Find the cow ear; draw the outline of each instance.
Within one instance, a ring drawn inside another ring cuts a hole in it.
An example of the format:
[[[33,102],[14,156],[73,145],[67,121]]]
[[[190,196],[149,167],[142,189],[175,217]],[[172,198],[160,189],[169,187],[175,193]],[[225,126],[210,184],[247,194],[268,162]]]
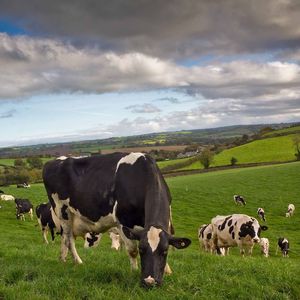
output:
[[[169,240],[169,244],[173,246],[178,249],[182,249],[186,248],[191,244],[191,240],[187,238],[182,238],[170,237]]]
[[[140,240],[140,236],[139,232],[136,231],[125,226],[122,226],[122,230],[126,238],[130,239],[131,240]]]
[[[265,231],[269,228],[267,226],[263,225],[262,227],[261,225],[261,230],[264,231]]]

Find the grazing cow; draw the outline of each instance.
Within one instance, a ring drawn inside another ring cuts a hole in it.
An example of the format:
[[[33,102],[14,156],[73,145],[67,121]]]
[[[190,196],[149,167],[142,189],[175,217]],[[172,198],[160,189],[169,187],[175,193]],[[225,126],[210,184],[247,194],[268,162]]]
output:
[[[267,230],[267,226],[260,226],[258,222],[255,218],[242,214],[234,214],[227,216],[218,216],[212,219],[211,222],[213,230],[213,242],[214,248],[218,251],[220,247],[224,247],[226,249],[225,256],[228,248],[238,246],[240,249],[240,253],[244,256],[246,249],[248,253],[251,256],[254,244],[259,242],[260,238],[260,234],[261,230]]]
[[[243,196],[239,195],[234,195],[233,197],[236,204],[243,205],[245,206],[246,204],[246,202]]]
[[[286,217],[290,217],[294,214],[295,208],[294,204],[289,204],[288,207],[288,212],[286,213]]]
[[[37,219],[43,234],[43,238],[45,243],[48,244],[48,241],[47,236],[48,230],[50,230],[52,242],[55,238],[54,232],[55,228],[60,231],[60,226],[59,221],[55,214],[53,214],[53,211],[50,203],[49,202],[47,203],[43,203],[37,206],[35,212],[36,210]]]
[[[17,184],[17,188],[30,188],[30,185],[26,183],[20,183],[22,184]]]
[[[278,239],[278,244],[276,252],[276,256],[280,247],[280,249],[281,249],[283,257],[288,257],[289,247],[289,241],[285,238],[283,237]]]
[[[261,253],[266,257],[270,256],[269,255],[269,242],[268,238],[261,238],[259,243],[261,247]]]
[[[14,201],[15,200],[14,196],[6,194],[1,194],[0,197],[1,200],[6,201]]]
[[[25,213],[29,213],[31,220],[33,219],[33,206],[28,199],[17,199],[16,197],[15,201],[16,205],[16,218],[25,221]]]
[[[260,218],[265,222],[266,221],[265,216],[265,212],[263,208],[258,208],[257,213]]]
[[[76,263],[82,263],[75,247],[74,239],[78,236],[84,237],[88,232],[99,233],[106,232],[109,228],[117,226],[129,255],[132,268],[137,270],[137,256],[140,252],[141,264],[141,282],[143,286],[148,287],[161,284],[164,271],[169,272],[171,271],[166,262],[169,244],[180,249],[188,247],[191,242],[188,238],[175,238],[173,234],[170,210],[171,198],[169,190],[161,173],[153,159],[148,155],[140,153],[114,153],[106,155],[98,155],[81,158],[63,158],[47,162],[44,167],[43,178],[49,199],[55,213],[60,220],[62,229],[61,260],[65,262],[69,249]]]

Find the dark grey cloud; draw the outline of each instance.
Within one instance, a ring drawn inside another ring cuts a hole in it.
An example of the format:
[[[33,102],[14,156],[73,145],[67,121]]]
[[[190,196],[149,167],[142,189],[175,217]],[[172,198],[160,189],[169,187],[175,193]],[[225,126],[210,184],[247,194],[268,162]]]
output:
[[[1,113],[0,114],[0,119],[12,118],[15,114],[17,111],[14,109],[12,109],[5,112]]]
[[[177,0],[166,1],[156,0],[133,0],[129,1],[115,0],[106,1],[102,0],[91,0],[87,1],[77,0],[72,1],[50,0],[31,0],[27,1],[19,0],[1,0],[0,5],[0,17],[8,18],[32,34],[37,35],[67,38],[79,45],[89,42],[103,49],[111,49],[115,51],[138,51],[150,55],[173,58],[186,58],[197,57],[202,54],[251,53],[261,51],[292,49],[300,46],[299,20],[300,16],[300,2],[296,0],[259,0],[247,1],[225,0],[221,1]]]
[[[145,104],[137,105],[132,105],[125,107],[128,111],[129,110],[134,113],[156,113],[161,111],[160,109],[153,105],[148,103],[143,103]]]

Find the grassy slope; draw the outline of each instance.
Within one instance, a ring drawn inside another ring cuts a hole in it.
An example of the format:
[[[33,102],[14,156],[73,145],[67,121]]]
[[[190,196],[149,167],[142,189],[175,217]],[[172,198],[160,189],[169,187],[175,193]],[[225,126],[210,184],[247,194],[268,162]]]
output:
[[[296,135],[292,134],[290,135],[282,136],[259,140],[254,141],[240,146],[225,150],[214,157],[214,161],[211,166],[218,166],[229,165],[232,157],[236,157],[238,161],[237,164],[249,163],[272,162],[282,162],[286,161],[295,160],[295,155],[294,157],[295,150],[292,139]],[[203,168],[198,161],[185,168],[183,169],[199,169]],[[169,164],[172,162],[170,160]]]
[[[6,158],[8,159],[1,158],[0,161],[0,165],[9,166],[14,166],[14,163],[15,159]],[[44,163],[54,158],[42,158],[43,163]],[[23,161],[26,161],[26,159],[23,159]]]
[[[300,126],[292,126],[294,127],[286,128],[279,130],[273,131],[265,134],[262,136],[266,137],[270,136],[274,134],[284,134],[298,132],[300,131]]]
[[[139,272],[129,272],[129,262],[124,252],[119,253],[110,250],[107,236],[98,248],[86,250],[82,248],[83,240],[77,240],[77,247],[81,256],[85,263],[80,266],[74,266],[70,260],[65,264],[58,262],[59,240],[47,246],[43,244],[41,234],[35,225],[37,220],[23,222],[15,220],[13,203],[1,202],[0,217],[1,246],[0,253],[0,299],[263,299],[300,299],[300,214],[297,210],[300,206],[300,187],[299,183],[300,163],[224,171],[167,179],[173,198],[173,219],[177,234],[191,238],[193,242],[189,249],[169,252],[169,261],[174,273],[171,277],[166,277],[164,285],[159,289],[145,291],[139,287]],[[258,206],[265,207],[268,229],[264,234],[271,241],[271,257],[268,259],[262,258],[257,248],[253,257],[240,258],[237,249],[232,249],[230,257],[217,257],[198,251],[197,229],[200,224],[208,222],[213,215],[240,212],[255,216]],[[16,196],[27,197],[36,204],[45,200],[46,196],[42,185],[35,185],[30,189],[3,188]],[[276,239],[282,235],[290,239],[292,251],[288,260],[274,255]],[[237,207],[231,196],[236,193],[244,194],[247,200],[247,207]],[[296,215],[292,218],[288,219],[283,216],[289,202],[296,204]]]

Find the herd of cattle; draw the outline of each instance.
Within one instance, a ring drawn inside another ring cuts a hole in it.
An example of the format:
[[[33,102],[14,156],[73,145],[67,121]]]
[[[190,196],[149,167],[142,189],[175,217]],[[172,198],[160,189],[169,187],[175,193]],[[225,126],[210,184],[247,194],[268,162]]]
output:
[[[268,226],[260,226],[259,222],[254,218],[244,214],[234,214],[227,216],[217,216],[211,219],[211,223],[201,225],[198,230],[198,237],[200,245],[206,252],[216,253],[222,255],[228,255],[230,247],[239,247],[241,255],[247,254],[251,255],[255,243],[259,243],[262,253],[265,257],[269,257],[269,240],[266,238],[260,238],[260,232],[268,229]],[[289,247],[289,243],[288,239],[284,237],[278,238],[276,256],[280,248],[284,257],[288,257]],[[246,205],[246,202],[243,196],[239,195],[234,195],[233,198],[236,204]],[[286,213],[286,217],[290,217],[294,214],[295,208],[294,204],[289,204],[288,209]],[[257,213],[258,217],[265,222],[266,220],[264,208],[258,208]]]
[[[99,242],[103,233],[108,231],[112,242],[112,247],[118,250],[123,245],[127,251],[132,269],[137,269],[137,256],[140,255],[141,263],[141,282],[143,286],[148,287],[161,284],[164,273],[170,274],[171,270],[167,262],[167,254],[170,245],[180,250],[190,246],[191,240],[183,237],[175,237],[171,214],[171,196],[167,185],[161,173],[154,160],[148,155],[141,153],[113,153],[113,154],[76,158],[61,157],[45,164],[43,172],[43,179],[49,202],[41,204],[36,207],[36,215],[42,231],[44,242],[48,243],[47,234],[50,230],[52,242],[55,237],[55,233],[61,235],[61,243],[60,260],[65,261],[69,250],[75,263],[82,263],[75,246],[75,240],[79,235],[85,239],[84,246],[89,247],[96,246]],[[200,227],[198,233],[199,242],[205,251],[223,255],[227,255],[231,247],[239,247],[242,255],[251,253],[255,243],[260,243],[264,255],[269,256],[269,242],[267,238],[260,238],[261,230],[267,230],[267,226],[260,226],[255,218],[242,214],[233,214],[226,216],[215,216],[209,224],[205,224]],[[24,221],[26,212],[33,218],[33,206],[28,199],[17,199],[0,191],[0,198],[5,201],[14,200],[16,205],[16,218]],[[284,256],[288,256],[289,244],[287,238],[279,238],[278,244]],[[234,195],[234,200],[236,204],[246,205],[245,197],[238,195]],[[261,220],[266,221],[265,213],[263,208],[258,208],[257,213]],[[286,216],[291,217],[295,209],[295,205],[289,204]],[[29,188],[28,184],[17,187]]]

